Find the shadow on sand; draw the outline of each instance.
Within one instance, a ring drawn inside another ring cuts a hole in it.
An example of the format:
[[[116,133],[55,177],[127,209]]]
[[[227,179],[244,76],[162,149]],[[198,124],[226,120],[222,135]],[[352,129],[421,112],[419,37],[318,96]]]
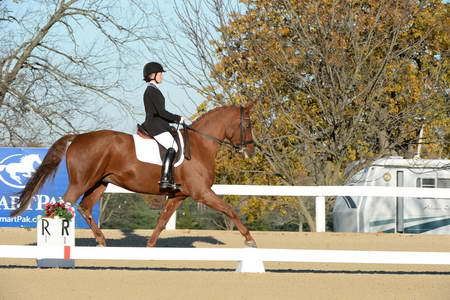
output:
[[[409,275],[413,276],[420,275],[428,275],[432,276],[441,275],[450,276],[450,272],[434,271],[391,271],[369,270],[323,270],[301,269],[269,269],[264,270],[268,273],[304,274],[334,274],[338,275],[345,274],[356,274],[381,275]],[[235,268],[199,267],[198,268],[192,267],[137,267],[115,266],[77,266],[74,268],[62,268],[60,269],[73,270],[113,270],[121,271],[125,270],[130,271],[162,271],[197,272],[235,272]],[[0,265],[0,269],[52,269],[50,268],[38,268],[37,266],[21,265]]]
[[[191,248],[195,248],[194,243],[198,242],[207,243],[213,245],[224,245],[223,242],[211,236],[191,236],[185,237],[181,236],[179,237],[159,238],[157,241],[156,247],[170,247]],[[119,239],[110,239],[106,238],[106,245],[110,247],[146,247],[148,236],[144,236],[136,234],[134,230],[122,230],[123,238]],[[97,246],[96,240],[93,238],[76,238],[76,246]]]

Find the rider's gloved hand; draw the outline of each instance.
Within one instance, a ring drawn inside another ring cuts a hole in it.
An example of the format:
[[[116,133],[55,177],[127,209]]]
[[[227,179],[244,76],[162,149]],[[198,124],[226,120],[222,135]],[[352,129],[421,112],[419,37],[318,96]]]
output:
[[[183,117],[181,117],[180,120],[179,124],[185,124],[186,125],[185,121]]]

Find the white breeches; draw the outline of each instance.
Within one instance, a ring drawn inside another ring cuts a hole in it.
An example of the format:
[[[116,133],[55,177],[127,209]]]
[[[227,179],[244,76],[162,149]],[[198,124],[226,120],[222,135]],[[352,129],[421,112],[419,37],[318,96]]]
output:
[[[170,148],[174,148],[177,153],[178,149],[178,148],[176,143],[172,135],[168,132],[164,132],[155,136],[154,137],[154,138],[156,141],[167,149]]]

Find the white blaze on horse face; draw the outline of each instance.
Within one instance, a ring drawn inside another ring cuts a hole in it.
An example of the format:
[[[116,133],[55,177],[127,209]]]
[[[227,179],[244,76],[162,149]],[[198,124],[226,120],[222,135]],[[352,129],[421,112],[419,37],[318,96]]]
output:
[[[246,146],[244,150],[244,156],[246,159],[251,157],[253,155],[254,151],[253,133],[253,129],[250,124],[245,135],[245,141],[251,141],[251,143],[247,145]]]

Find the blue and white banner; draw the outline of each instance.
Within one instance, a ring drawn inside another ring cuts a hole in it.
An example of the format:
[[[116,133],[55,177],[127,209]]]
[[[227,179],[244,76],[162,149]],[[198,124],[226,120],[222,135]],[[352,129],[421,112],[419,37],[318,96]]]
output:
[[[66,167],[65,160],[62,161],[56,173],[54,180],[49,179],[44,185],[42,189],[33,197],[32,203],[24,213],[15,217],[10,217],[11,212],[18,206],[17,202],[21,191],[25,186],[32,174],[42,162],[48,150],[47,148],[0,148],[0,227],[36,227],[37,216],[43,214],[46,203],[54,203],[62,199],[68,185],[68,177]],[[76,228],[88,228],[88,225],[81,216],[76,219]],[[99,219],[99,203],[97,203],[93,210],[93,216],[97,224]]]

